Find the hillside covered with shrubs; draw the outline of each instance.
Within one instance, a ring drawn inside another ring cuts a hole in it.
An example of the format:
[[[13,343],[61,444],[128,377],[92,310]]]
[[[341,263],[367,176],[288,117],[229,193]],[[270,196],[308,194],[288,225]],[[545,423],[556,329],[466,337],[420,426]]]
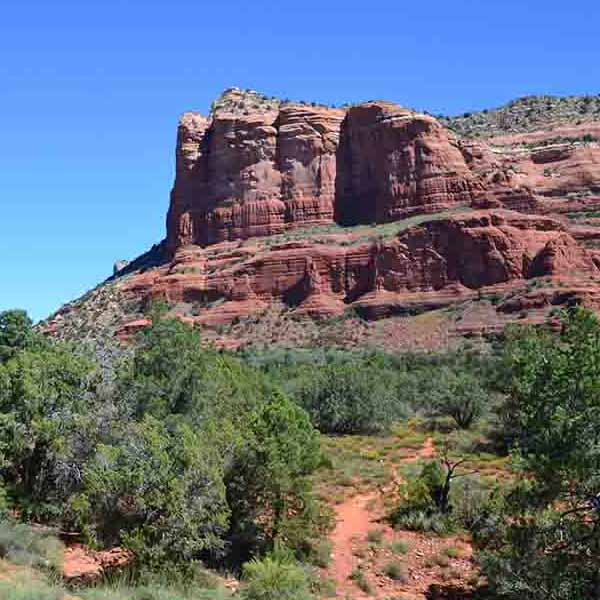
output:
[[[6,311],[0,317],[0,593],[11,600],[56,598],[162,600],[238,597],[246,599],[307,599],[335,595],[337,548],[331,547],[338,503],[362,490],[380,502],[382,531],[410,537],[411,545],[396,537],[388,544],[384,533],[369,532],[347,585],[371,597],[383,597],[381,589],[407,590],[416,567],[409,548],[423,540],[467,539],[473,553],[468,566],[476,575],[461,580],[459,551],[449,547],[427,567],[448,590],[460,580],[465,598],[582,600],[598,596],[600,453],[600,325],[593,314],[577,308],[564,316],[561,331],[515,327],[486,349],[414,354],[332,348],[258,349],[234,353],[203,346],[199,330],[155,312],[150,326],[126,347],[99,362],[92,351],[41,336],[23,311]],[[75,541],[93,549],[125,548],[132,558],[118,576],[75,587],[60,578],[65,547]]]

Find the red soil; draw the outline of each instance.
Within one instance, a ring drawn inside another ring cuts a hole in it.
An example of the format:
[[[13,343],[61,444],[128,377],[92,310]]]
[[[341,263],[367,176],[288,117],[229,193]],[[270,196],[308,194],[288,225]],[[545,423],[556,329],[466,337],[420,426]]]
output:
[[[386,598],[399,592],[408,593],[410,598],[423,598],[437,585],[447,585],[449,577],[454,585],[464,586],[467,580],[473,575],[472,550],[468,540],[456,537],[439,538],[420,533],[404,531],[395,531],[383,521],[384,511],[381,492],[354,495],[335,507],[337,523],[331,538],[333,548],[332,561],[329,572],[336,585],[336,597],[367,598]],[[384,574],[382,561],[400,560],[406,569],[406,578],[402,581],[394,581]],[[452,575],[448,575],[434,560],[449,546],[459,549],[459,556],[449,561]],[[408,463],[433,457],[435,453],[434,441],[429,437],[419,451],[402,461]],[[360,566],[371,588],[368,592],[361,590],[351,578],[353,571]],[[392,541],[401,539],[410,546],[406,555],[398,559],[389,548]],[[379,530],[383,538],[381,544],[371,544],[368,539],[371,530]]]

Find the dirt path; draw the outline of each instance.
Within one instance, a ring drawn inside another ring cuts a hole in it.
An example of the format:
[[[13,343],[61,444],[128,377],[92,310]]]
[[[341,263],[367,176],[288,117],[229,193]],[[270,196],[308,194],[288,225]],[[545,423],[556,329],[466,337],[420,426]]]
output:
[[[330,571],[336,584],[337,597],[343,597],[350,594],[355,598],[378,597],[377,593],[365,594],[359,590],[350,579],[352,572],[360,563],[360,558],[355,555],[357,543],[364,543],[370,531],[376,529],[384,529],[379,521],[382,516],[381,499],[378,493],[356,494],[335,507],[336,517],[336,526],[331,538],[333,550],[332,561]],[[422,447],[415,454],[404,459],[404,463],[414,462],[420,459],[431,458],[435,453],[433,438],[427,438]]]
[[[421,459],[427,459],[435,457],[435,448],[434,441],[432,437],[428,437],[419,451],[412,457],[407,458],[404,462],[414,462]]]
[[[358,560],[353,553],[354,542],[359,538],[365,539],[368,533],[375,525],[372,520],[373,516],[368,506],[378,498],[373,494],[354,496],[336,507],[337,524],[331,539],[333,547],[333,556],[331,569],[336,585],[337,594],[341,595],[353,587],[350,577],[353,570],[358,564]]]

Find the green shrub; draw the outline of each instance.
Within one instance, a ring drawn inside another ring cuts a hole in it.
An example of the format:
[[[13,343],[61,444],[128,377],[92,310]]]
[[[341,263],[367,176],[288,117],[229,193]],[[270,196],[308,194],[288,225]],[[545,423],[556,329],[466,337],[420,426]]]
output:
[[[436,533],[434,534],[442,535],[452,531],[452,525],[445,516],[435,512],[428,512],[416,509],[412,509],[403,511],[394,515],[393,520],[395,529],[403,530]]]
[[[371,594],[373,590],[371,584],[367,578],[365,573],[363,569],[359,567],[353,569],[350,575],[350,579],[366,594]]]
[[[435,492],[441,484],[443,477],[439,463],[435,461],[430,461],[422,466],[418,474],[408,476],[403,491],[403,499],[400,504],[390,515],[390,519],[395,528],[416,531],[443,533],[449,529],[449,518],[441,513],[435,501]]]
[[[320,598],[332,598],[336,597],[336,583],[333,579],[325,577],[317,577],[314,587],[315,589],[315,594]]]
[[[442,550],[443,554],[449,558],[457,558],[460,556],[460,552],[458,548],[454,546],[449,546],[445,548]]]
[[[99,445],[84,474],[84,492],[72,499],[71,508],[83,526],[89,523],[99,523],[94,535],[106,543],[124,542],[146,566],[158,568],[168,560],[190,560],[203,552],[219,555],[223,551],[230,513],[226,501],[222,466],[214,445],[208,444],[202,434],[184,423],[168,425],[150,416],[145,416],[141,422],[126,425],[121,442],[108,445]]]
[[[457,372],[448,368],[440,368],[436,374],[431,392],[431,408],[438,414],[451,417],[459,428],[468,429],[483,414],[485,406],[488,401],[489,395],[477,377],[467,372]]]
[[[370,543],[375,544],[380,544],[383,540],[383,531],[380,529],[373,529],[367,532],[367,539]]]
[[[459,526],[472,531],[476,531],[481,527],[492,512],[497,510],[497,506],[499,490],[497,486],[492,487],[488,484],[484,483],[481,477],[475,475],[465,477],[457,481],[453,487],[451,495],[452,511],[452,518]]]
[[[0,363],[14,356],[21,350],[31,345],[35,338],[32,326],[33,324],[26,312],[22,310],[14,309],[0,312]]]
[[[392,541],[391,548],[392,552],[396,554],[405,554],[407,553],[409,549],[409,545],[406,541],[402,540],[397,540],[393,542]]]
[[[310,476],[320,462],[319,438],[306,412],[281,391],[265,374],[225,353],[203,348],[197,331],[179,321],[156,317],[155,323],[143,333],[136,348],[102,371],[92,359],[61,343],[49,341],[21,347],[0,366],[0,480],[24,516],[82,532],[89,542],[102,546],[125,545],[134,550],[137,560],[145,567],[170,570],[178,566],[185,569],[195,560],[241,564],[253,553],[268,550],[276,539],[282,539],[300,555],[316,541],[328,523],[314,495]]]
[[[375,351],[362,352],[323,348],[289,350],[247,351],[243,354],[246,361],[259,367],[279,382],[293,398],[308,410],[315,425],[325,432],[338,433],[368,433],[384,430],[392,420],[403,418],[413,409],[431,416],[440,414],[440,406],[455,398],[457,391],[464,392],[465,401],[457,407],[457,417],[462,422],[475,419],[484,412],[477,401],[484,396],[486,409],[491,405],[489,392],[496,389],[499,360],[494,354],[479,354],[472,351],[451,352],[440,354],[392,354]]]
[[[9,498],[8,493],[1,479],[0,480],[0,522],[8,518],[9,514],[10,502]]]
[[[399,581],[404,582],[407,580],[407,571],[405,566],[401,563],[397,561],[391,561],[385,565],[384,570],[385,575],[395,581]]]
[[[450,562],[450,557],[445,554],[439,554],[435,556],[434,556],[432,560],[437,565],[443,568],[445,568],[449,566]]]
[[[94,391],[95,366],[89,359],[74,354],[69,347],[59,344],[45,344],[39,347],[23,349],[0,367],[0,381],[5,380],[0,387],[0,429],[1,451],[0,474],[5,484],[21,502],[24,515],[46,520],[61,516],[65,499],[80,484],[81,462],[88,450],[88,444],[79,438],[86,419],[85,413]],[[70,441],[79,443],[77,448],[72,447]]]
[[[509,431],[513,440],[517,478],[501,504],[480,527],[476,537],[483,573],[495,595],[509,600],[523,598],[534,600],[580,600],[597,597],[600,586],[598,571],[600,548],[598,541],[598,491],[600,483],[600,459],[596,442],[600,429],[600,325],[596,314],[577,307],[565,315],[559,334],[541,328],[509,331],[505,357],[512,376],[508,384],[509,400],[507,407]]]
[[[323,568],[328,567],[331,562],[332,552],[332,545],[330,541],[326,539],[320,539],[312,545],[306,557],[308,561],[318,567]]]
[[[397,400],[392,381],[382,373],[365,366],[349,363],[328,365],[318,370],[308,369],[304,375],[296,380],[291,390],[292,395],[307,411],[316,427],[322,432],[350,434],[380,431],[388,427],[393,420],[406,415],[406,407]]]
[[[244,565],[243,572],[243,583],[241,595],[244,600],[312,600],[313,596],[311,592],[311,578],[309,572],[303,567],[294,561],[292,556],[277,551],[261,559],[254,559]]]

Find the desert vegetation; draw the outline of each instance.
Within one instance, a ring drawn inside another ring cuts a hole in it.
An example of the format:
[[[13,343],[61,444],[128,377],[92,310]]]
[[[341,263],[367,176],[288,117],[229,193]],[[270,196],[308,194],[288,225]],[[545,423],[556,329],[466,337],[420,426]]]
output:
[[[542,129],[549,124],[565,123],[573,123],[578,124],[585,121],[597,119],[600,114],[600,96],[589,95],[583,96],[562,96],[541,95],[539,96],[528,96],[516,99],[496,109],[468,112],[461,115],[448,117],[444,116],[439,117],[442,122],[462,136],[472,138],[526,132]]]
[[[426,590],[415,588],[415,576],[432,589],[459,589],[474,598],[585,599],[598,596],[598,517],[600,357],[600,324],[592,313],[576,308],[562,315],[561,330],[523,327],[507,330],[501,341],[478,349],[438,353],[402,353],[334,348],[252,349],[234,354],[205,346],[201,331],[154,311],[152,324],[127,348],[100,362],[92,350],[41,336],[23,311],[6,311],[0,317],[0,594],[11,599],[77,598],[82,600],[239,598],[246,599],[307,599],[336,594],[422,597]],[[127,548],[131,560],[108,578],[75,588],[61,577],[65,547],[74,541],[93,549]],[[367,519],[348,539],[349,549],[341,548],[339,526],[352,499]],[[346,551],[351,563],[342,583],[340,558]]]

